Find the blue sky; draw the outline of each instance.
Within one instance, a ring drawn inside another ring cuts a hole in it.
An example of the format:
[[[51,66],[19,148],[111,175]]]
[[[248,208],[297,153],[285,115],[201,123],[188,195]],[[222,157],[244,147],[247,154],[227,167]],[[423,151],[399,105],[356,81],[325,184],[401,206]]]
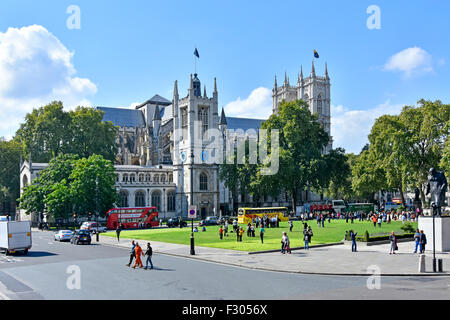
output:
[[[198,47],[200,55],[197,71],[208,92],[212,93],[213,79],[217,77],[220,107],[225,106],[227,114],[265,118],[270,110],[270,96],[275,74],[282,80],[285,70],[294,84],[301,65],[305,74],[310,74],[313,49],[319,51],[320,59],[316,59],[316,73],[322,74],[327,61],[331,84],[334,146],[342,146],[350,152],[359,152],[367,139],[367,134],[374,119],[384,113],[398,113],[404,104],[413,104],[420,98],[449,102],[449,58],[450,2],[446,1],[386,1],[375,0],[309,1],[202,1],[117,1],[49,0],[45,1],[3,0],[0,4],[0,72],[0,81],[13,84],[0,86],[0,117],[8,121],[0,126],[0,136],[11,137],[30,108],[47,103],[45,99],[60,98],[68,106],[80,103],[113,107],[127,107],[159,94],[171,100],[174,80],[178,80],[181,94],[186,93],[190,75],[194,68],[193,48]],[[381,14],[381,29],[369,30],[366,23],[370,15],[366,11],[370,5],[379,6]],[[66,11],[71,4],[80,7],[80,29],[68,29],[66,23],[70,15]],[[38,59],[36,63],[24,64],[24,56],[10,62],[10,55],[24,55],[29,45],[34,53],[30,59]],[[52,57],[65,56],[57,63],[44,57],[47,44]],[[10,50],[6,43],[15,41],[19,36],[23,45]],[[39,29],[20,29],[31,25],[41,26],[45,30]],[[8,33],[8,27],[24,31],[16,34]],[[38,34],[37,41],[27,34]]]

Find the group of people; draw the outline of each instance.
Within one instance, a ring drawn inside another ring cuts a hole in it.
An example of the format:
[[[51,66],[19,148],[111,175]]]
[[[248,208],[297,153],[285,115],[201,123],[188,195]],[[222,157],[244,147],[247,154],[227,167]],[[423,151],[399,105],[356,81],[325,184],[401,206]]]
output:
[[[140,269],[141,268],[148,269],[149,263],[150,264],[150,268],[149,269],[153,269],[153,264],[151,259],[152,257],[152,253],[153,251],[150,243],[148,241],[147,246],[147,248],[145,252],[145,254],[143,250],[140,246],[138,242],[135,242],[133,239],[130,254],[130,258],[129,262],[126,266],[130,267],[135,258],[135,262],[132,268],[136,268],[138,265]],[[144,267],[141,259],[141,255],[143,257],[147,256],[146,262],[146,266]]]

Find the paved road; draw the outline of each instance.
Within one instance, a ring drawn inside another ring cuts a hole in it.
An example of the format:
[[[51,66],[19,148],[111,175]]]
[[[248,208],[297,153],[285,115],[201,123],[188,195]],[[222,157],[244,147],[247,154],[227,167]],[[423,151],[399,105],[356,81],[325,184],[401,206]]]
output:
[[[94,242],[91,246],[77,246],[53,241],[51,232],[33,232],[33,247],[28,256],[8,256],[0,255],[0,299],[54,299],[58,300],[99,299],[115,300],[130,299],[179,299],[183,300],[200,299],[226,300],[307,299],[450,299],[450,278],[402,277],[381,277],[380,289],[368,290],[367,285],[368,277],[326,276],[306,275],[254,270],[159,254],[153,256],[155,270],[135,270],[124,266],[128,261],[128,249],[99,245]],[[80,271],[80,289],[69,289],[67,284],[73,285],[74,274],[68,272],[71,267]]]

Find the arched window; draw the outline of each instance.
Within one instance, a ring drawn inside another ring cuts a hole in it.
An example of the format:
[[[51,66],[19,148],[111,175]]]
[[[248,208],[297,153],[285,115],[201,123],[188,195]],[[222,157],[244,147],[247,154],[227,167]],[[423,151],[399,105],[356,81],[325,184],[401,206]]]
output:
[[[132,182],[132,183],[136,181],[136,179],[135,174],[130,174],[130,182]]]
[[[119,198],[120,196],[120,207],[128,207],[128,192],[123,190],[124,191],[120,191]]]
[[[321,95],[319,93],[317,100],[317,112],[320,117],[323,114],[322,99]]]
[[[169,182],[169,183],[173,183],[173,174],[169,174],[168,178]]]
[[[135,206],[138,207],[145,207],[145,193],[141,191],[137,191],[135,194]]]
[[[23,186],[24,188],[28,186],[28,178],[25,174],[23,177]]]
[[[157,173],[155,176],[154,174],[153,181],[155,183],[159,183],[159,176]]]
[[[172,212],[176,210],[175,201],[175,192],[173,191],[169,191],[167,195],[167,211]]]
[[[146,182],[151,182],[151,175],[150,174],[146,174],[145,179]]]
[[[144,182],[144,174],[139,174],[139,182]]]
[[[154,191],[152,194],[151,198],[152,200],[152,206],[157,208],[159,211],[161,204],[161,192],[159,191]]]
[[[128,174],[123,174],[122,181],[126,183],[127,181],[128,183]]]
[[[202,134],[204,134],[208,129],[208,108],[206,107],[200,107],[198,113],[198,119],[202,124]]]
[[[208,190],[208,178],[206,174],[205,173],[201,173],[200,176],[200,190],[202,191],[204,191]]]
[[[161,175],[161,183],[165,183],[166,181],[166,175],[162,174],[164,175]]]

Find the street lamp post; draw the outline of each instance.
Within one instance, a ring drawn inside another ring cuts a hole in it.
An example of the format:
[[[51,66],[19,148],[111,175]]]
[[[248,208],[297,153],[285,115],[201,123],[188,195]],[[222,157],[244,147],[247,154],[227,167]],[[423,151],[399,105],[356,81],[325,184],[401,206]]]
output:
[[[99,242],[99,222],[98,217],[99,219],[98,202],[98,175],[96,178],[96,221],[97,219],[96,223],[97,227],[96,232],[96,241]]]
[[[435,246],[435,218],[436,208],[437,210],[435,203],[432,203],[432,210],[433,228],[433,272],[437,272],[436,263]]]

